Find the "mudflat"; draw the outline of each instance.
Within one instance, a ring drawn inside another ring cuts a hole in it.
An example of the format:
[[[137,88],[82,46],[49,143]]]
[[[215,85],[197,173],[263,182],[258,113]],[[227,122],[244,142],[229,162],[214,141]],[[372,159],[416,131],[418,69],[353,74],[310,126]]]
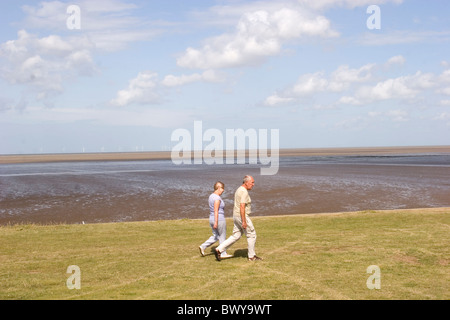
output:
[[[50,162],[81,161],[114,161],[137,160],[171,160],[171,151],[153,151],[151,152],[97,153],[81,153],[59,154],[35,154],[13,155],[0,155],[0,164],[23,163]],[[279,152],[280,157],[303,156],[318,156],[341,155],[361,155],[402,154],[444,153],[450,153],[450,146],[402,146],[398,147],[365,147],[343,148],[309,148],[287,149],[281,149]]]
[[[450,154],[447,147],[415,148],[399,149],[389,148],[317,149],[282,150],[279,173],[272,176],[260,175],[260,167],[256,165],[175,165],[162,154],[153,154],[153,160],[149,160],[148,155],[113,154],[108,162],[103,158],[76,158],[73,154],[68,161],[13,163],[0,165],[0,224],[35,223],[90,223],[208,218],[209,212],[207,200],[217,179],[225,183],[224,199],[226,216],[231,217],[234,192],[246,174],[252,174],[257,182],[251,192],[253,216],[287,215],[366,210],[380,210],[449,207],[450,181]],[[142,160],[131,156],[143,156]]]

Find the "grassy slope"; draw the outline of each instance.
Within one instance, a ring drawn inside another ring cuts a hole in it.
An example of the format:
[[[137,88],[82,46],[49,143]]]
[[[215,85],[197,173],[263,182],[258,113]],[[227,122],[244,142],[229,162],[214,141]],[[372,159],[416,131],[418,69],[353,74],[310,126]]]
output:
[[[253,218],[258,235],[257,252],[265,261],[247,262],[246,240],[242,239],[227,251],[236,257],[218,263],[212,254],[201,258],[197,247],[211,234],[207,220],[187,220],[105,224],[40,226],[30,225],[0,227],[0,299],[450,299],[449,240],[450,208],[435,209],[380,211],[322,215]],[[369,276],[365,271],[369,265],[378,265],[381,270],[381,290],[369,290],[365,284]],[[81,290],[69,290],[66,286],[68,265],[78,265],[81,270]],[[232,229],[232,221],[228,220],[228,236]]]

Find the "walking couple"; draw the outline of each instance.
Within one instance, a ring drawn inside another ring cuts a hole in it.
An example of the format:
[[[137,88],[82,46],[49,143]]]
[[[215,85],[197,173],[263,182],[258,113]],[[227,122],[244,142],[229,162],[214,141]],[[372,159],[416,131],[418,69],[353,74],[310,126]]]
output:
[[[246,235],[248,244],[248,261],[263,260],[255,254],[256,232],[252,222],[249,216],[251,212],[251,200],[248,191],[252,189],[255,183],[253,177],[246,175],[243,180],[243,184],[236,190],[234,199],[233,216],[234,227],[232,235],[226,240],[226,225],[224,209],[225,205],[221,197],[225,187],[223,183],[219,181],[214,184],[214,192],[210,195],[209,200],[210,215],[209,220],[213,234],[210,238],[199,247],[201,255],[205,256],[205,249],[214,244],[218,239],[220,244],[214,251],[217,260],[220,261],[225,258],[233,257],[225,252],[229,247],[239,240],[244,233]]]

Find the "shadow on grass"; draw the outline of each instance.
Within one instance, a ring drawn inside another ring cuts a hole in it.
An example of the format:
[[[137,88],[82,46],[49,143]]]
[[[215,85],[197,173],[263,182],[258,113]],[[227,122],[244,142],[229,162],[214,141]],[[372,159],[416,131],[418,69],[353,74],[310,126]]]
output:
[[[248,254],[248,249],[236,249],[233,254],[232,253],[233,257],[227,259],[242,258],[247,258]],[[209,254],[208,252],[205,256],[215,255],[214,254],[214,250],[218,247],[212,247]]]
[[[233,258],[247,258],[248,256],[248,249],[237,249],[233,254]]]

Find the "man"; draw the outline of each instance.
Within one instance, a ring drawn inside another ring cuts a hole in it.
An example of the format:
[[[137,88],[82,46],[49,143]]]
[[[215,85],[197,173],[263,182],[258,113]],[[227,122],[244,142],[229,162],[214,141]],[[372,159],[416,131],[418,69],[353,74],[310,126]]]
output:
[[[233,212],[233,219],[234,223],[233,234],[225,241],[216,248],[215,253],[216,258],[219,262],[221,259],[221,253],[240,239],[243,233],[246,235],[248,244],[248,261],[262,260],[262,258],[256,256],[255,252],[256,232],[249,216],[251,212],[251,200],[248,191],[252,189],[255,183],[253,177],[246,175],[243,180],[243,184],[236,190]]]

